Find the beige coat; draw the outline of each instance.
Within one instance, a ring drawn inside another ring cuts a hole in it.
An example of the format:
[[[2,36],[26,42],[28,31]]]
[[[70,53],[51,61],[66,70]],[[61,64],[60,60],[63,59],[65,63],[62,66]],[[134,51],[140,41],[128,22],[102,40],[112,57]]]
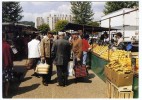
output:
[[[76,58],[80,58],[81,60],[82,50],[82,39],[81,39],[77,38],[79,39],[73,41],[72,48],[73,51]]]
[[[51,56],[50,52],[51,54],[51,43],[49,42],[51,42],[49,38],[47,37],[46,37],[42,39],[41,42],[40,47],[41,53],[41,57],[46,57],[50,58]]]

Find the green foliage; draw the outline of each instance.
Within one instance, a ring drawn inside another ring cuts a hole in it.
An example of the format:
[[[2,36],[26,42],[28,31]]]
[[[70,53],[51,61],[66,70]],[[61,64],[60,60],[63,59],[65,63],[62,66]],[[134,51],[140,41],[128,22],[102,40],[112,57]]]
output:
[[[138,7],[139,6],[139,2],[137,1],[124,1],[126,2],[120,1],[116,1],[112,2],[106,2],[104,11],[103,11],[105,15],[118,10],[124,8],[133,8],[134,6]]]
[[[68,23],[68,21],[66,20],[61,20],[57,21],[57,23],[55,25],[55,29],[57,32],[63,30],[63,29]]]
[[[89,23],[94,19],[92,18],[94,14],[92,9],[91,8],[91,2],[84,1],[86,2],[82,1],[74,1],[70,2],[71,4],[71,11],[74,16],[73,19],[74,17],[74,23],[81,24],[87,24]]]
[[[87,24],[91,26],[98,27],[100,26],[98,22],[90,22],[92,23]]]
[[[35,23],[31,21],[23,21],[19,22],[21,24],[30,25],[34,27],[35,25]]]
[[[17,22],[22,19],[23,16],[20,14],[23,12],[22,7],[21,7],[19,2],[2,2],[2,22]]]
[[[56,30],[52,30],[50,31],[54,34],[52,35],[56,35],[57,33],[57,31]]]
[[[48,31],[50,31],[50,28],[48,24],[43,24],[37,27],[37,29],[43,34],[47,34]]]

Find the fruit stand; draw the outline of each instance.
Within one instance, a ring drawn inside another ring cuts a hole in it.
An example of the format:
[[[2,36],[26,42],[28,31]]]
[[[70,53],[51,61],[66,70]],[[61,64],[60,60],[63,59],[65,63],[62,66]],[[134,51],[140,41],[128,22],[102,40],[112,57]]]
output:
[[[91,68],[102,80],[106,82],[108,87],[109,87],[107,90],[107,94],[112,94],[107,96],[110,98],[126,98],[124,97],[131,98],[138,98],[138,77],[135,76],[138,75],[138,71],[136,75],[134,72],[135,72],[133,68],[137,68],[138,69],[137,67],[132,67],[133,63],[132,65],[131,58],[132,60],[131,52],[126,51],[122,50],[114,50],[116,51],[109,50],[108,46],[102,46],[97,44],[93,44],[92,46],[91,57]],[[134,66],[138,66],[138,59],[136,59],[135,62]],[[117,93],[112,93],[115,92]],[[111,86],[111,90],[110,88]]]

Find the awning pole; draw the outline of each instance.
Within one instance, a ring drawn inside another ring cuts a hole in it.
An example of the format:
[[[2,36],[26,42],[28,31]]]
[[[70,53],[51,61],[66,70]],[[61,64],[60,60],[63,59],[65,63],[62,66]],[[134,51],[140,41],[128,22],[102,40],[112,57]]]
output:
[[[123,41],[124,39],[125,35],[124,37],[125,33],[125,19],[124,15],[126,14],[124,14],[125,12],[123,9]]]
[[[111,21],[111,18],[109,18],[109,41],[110,43],[110,35],[111,23],[110,25]],[[109,51],[110,44],[109,43],[108,51],[108,62],[109,60],[110,49]]]
[[[91,35],[93,35],[93,25],[92,28],[92,34]],[[93,49],[93,42],[92,44],[92,51]],[[91,37],[92,37],[93,36],[91,36]],[[92,43],[92,40],[91,41]]]

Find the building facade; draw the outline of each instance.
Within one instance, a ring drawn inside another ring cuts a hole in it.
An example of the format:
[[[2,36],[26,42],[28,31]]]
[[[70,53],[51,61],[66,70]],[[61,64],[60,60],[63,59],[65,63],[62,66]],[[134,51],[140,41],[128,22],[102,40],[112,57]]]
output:
[[[35,28],[36,28],[41,25],[44,24],[44,21],[43,17],[37,17],[35,23]]]
[[[68,22],[72,22],[73,18],[72,15],[62,14],[49,14],[44,20],[43,17],[37,17],[36,19],[35,26],[36,28],[40,25],[44,23],[48,24],[50,28],[50,30],[54,30],[55,29],[55,25],[58,20],[67,20]],[[43,20],[42,21],[42,19],[43,19]]]

